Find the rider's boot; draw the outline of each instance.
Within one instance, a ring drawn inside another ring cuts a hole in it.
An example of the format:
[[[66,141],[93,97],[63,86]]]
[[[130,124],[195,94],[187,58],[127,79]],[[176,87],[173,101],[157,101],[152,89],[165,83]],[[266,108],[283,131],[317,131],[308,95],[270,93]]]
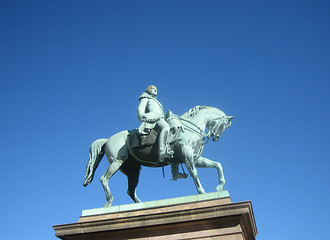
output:
[[[171,164],[172,180],[175,181],[178,179],[184,179],[188,177],[188,174],[184,174],[179,172],[179,164],[177,163],[173,163]]]
[[[159,160],[160,162],[164,162],[166,158],[170,158],[169,159],[173,158],[174,151],[171,150],[169,146],[163,145],[164,146],[160,146],[159,153]]]

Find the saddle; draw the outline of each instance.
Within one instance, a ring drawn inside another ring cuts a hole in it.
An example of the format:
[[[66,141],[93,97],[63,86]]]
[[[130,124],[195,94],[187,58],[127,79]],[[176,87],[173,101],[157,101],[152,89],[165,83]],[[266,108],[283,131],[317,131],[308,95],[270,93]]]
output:
[[[129,146],[131,149],[145,147],[155,145],[159,146],[158,145],[158,137],[160,130],[155,127],[151,129],[145,128],[146,126],[143,122],[140,127],[140,128],[130,131],[128,136],[129,142]],[[179,118],[170,111],[168,111],[165,115],[165,121],[169,124],[170,128],[170,129],[169,133],[167,137],[168,139],[168,143],[171,144],[175,142],[181,138],[181,135],[183,131],[183,126]],[[149,126],[151,125],[146,125]]]

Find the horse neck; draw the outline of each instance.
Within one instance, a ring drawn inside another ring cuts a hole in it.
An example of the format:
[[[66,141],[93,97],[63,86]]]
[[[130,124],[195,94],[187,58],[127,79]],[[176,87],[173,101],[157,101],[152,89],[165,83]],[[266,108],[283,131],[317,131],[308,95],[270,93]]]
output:
[[[198,114],[190,118],[189,120],[201,129],[204,130],[206,126],[207,122],[207,119],[205,114],[201,113]]]
[[[208,123],[218,116],[218,114],[212,111],[202,111],[193,117],[191,119],[192,122],[202,129],[204,129],[206,128]]]

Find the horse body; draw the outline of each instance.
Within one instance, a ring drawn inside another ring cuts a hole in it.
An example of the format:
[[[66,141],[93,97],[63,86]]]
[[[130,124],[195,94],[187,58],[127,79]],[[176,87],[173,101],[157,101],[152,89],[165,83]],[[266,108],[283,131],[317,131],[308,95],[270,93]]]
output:
[[[110,164],[107,170],[100,180],[104,189],[107,201],[105,207],[112,205],[113,198],[108,184],[110,177],[119,170],[127,176],[128,180],[128,194],[134,202],[141,202],[136,193],[136,188],[138,183],[141,166],[154,167],[160,167],[172,164],[184,163],[186,166],[199,194],[203,194],[205,192],[200,182],[196,168],[214,168],[218,171],[219,183],[217,187],[217,191],[223,190],[225,181],[221,164],[201,156],[204,146],[204,137],[211,138],[217,142],[224,130],[230,126],[232,117],[226,116],[221,110],[214,108],[201,106],[197,106],[181,116],[181,122],[183,123],[184,129],[180,139],[172,144],[171,147],[174,151],[173,159],[167,162],[158,162],[158,145],[153,145],[146,147],[140,152],[130,148],[129,139],[130,131],[125,130],[114,135],[108,139],[99,139],[92,143],[90,150],[90,158],[86,168],[86,173],[84,186],[87,186],[93,179],[95,171],[105,153]],[[204,128],[208,128],[208,134],[204,133]]]

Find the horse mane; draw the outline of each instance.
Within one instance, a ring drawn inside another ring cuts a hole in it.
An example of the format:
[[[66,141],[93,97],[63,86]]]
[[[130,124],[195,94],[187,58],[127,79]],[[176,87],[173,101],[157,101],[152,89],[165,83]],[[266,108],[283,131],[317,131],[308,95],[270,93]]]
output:
[[[222,111],[214,107],[204,106],[198,106],[200,105],[196,106],[190,109],[180,117],[186,118],[189,117],[193,117],[199,113],[201,111],[206,109],[215,110],[219,112],[219,113],[223,113],[224,114]]]

